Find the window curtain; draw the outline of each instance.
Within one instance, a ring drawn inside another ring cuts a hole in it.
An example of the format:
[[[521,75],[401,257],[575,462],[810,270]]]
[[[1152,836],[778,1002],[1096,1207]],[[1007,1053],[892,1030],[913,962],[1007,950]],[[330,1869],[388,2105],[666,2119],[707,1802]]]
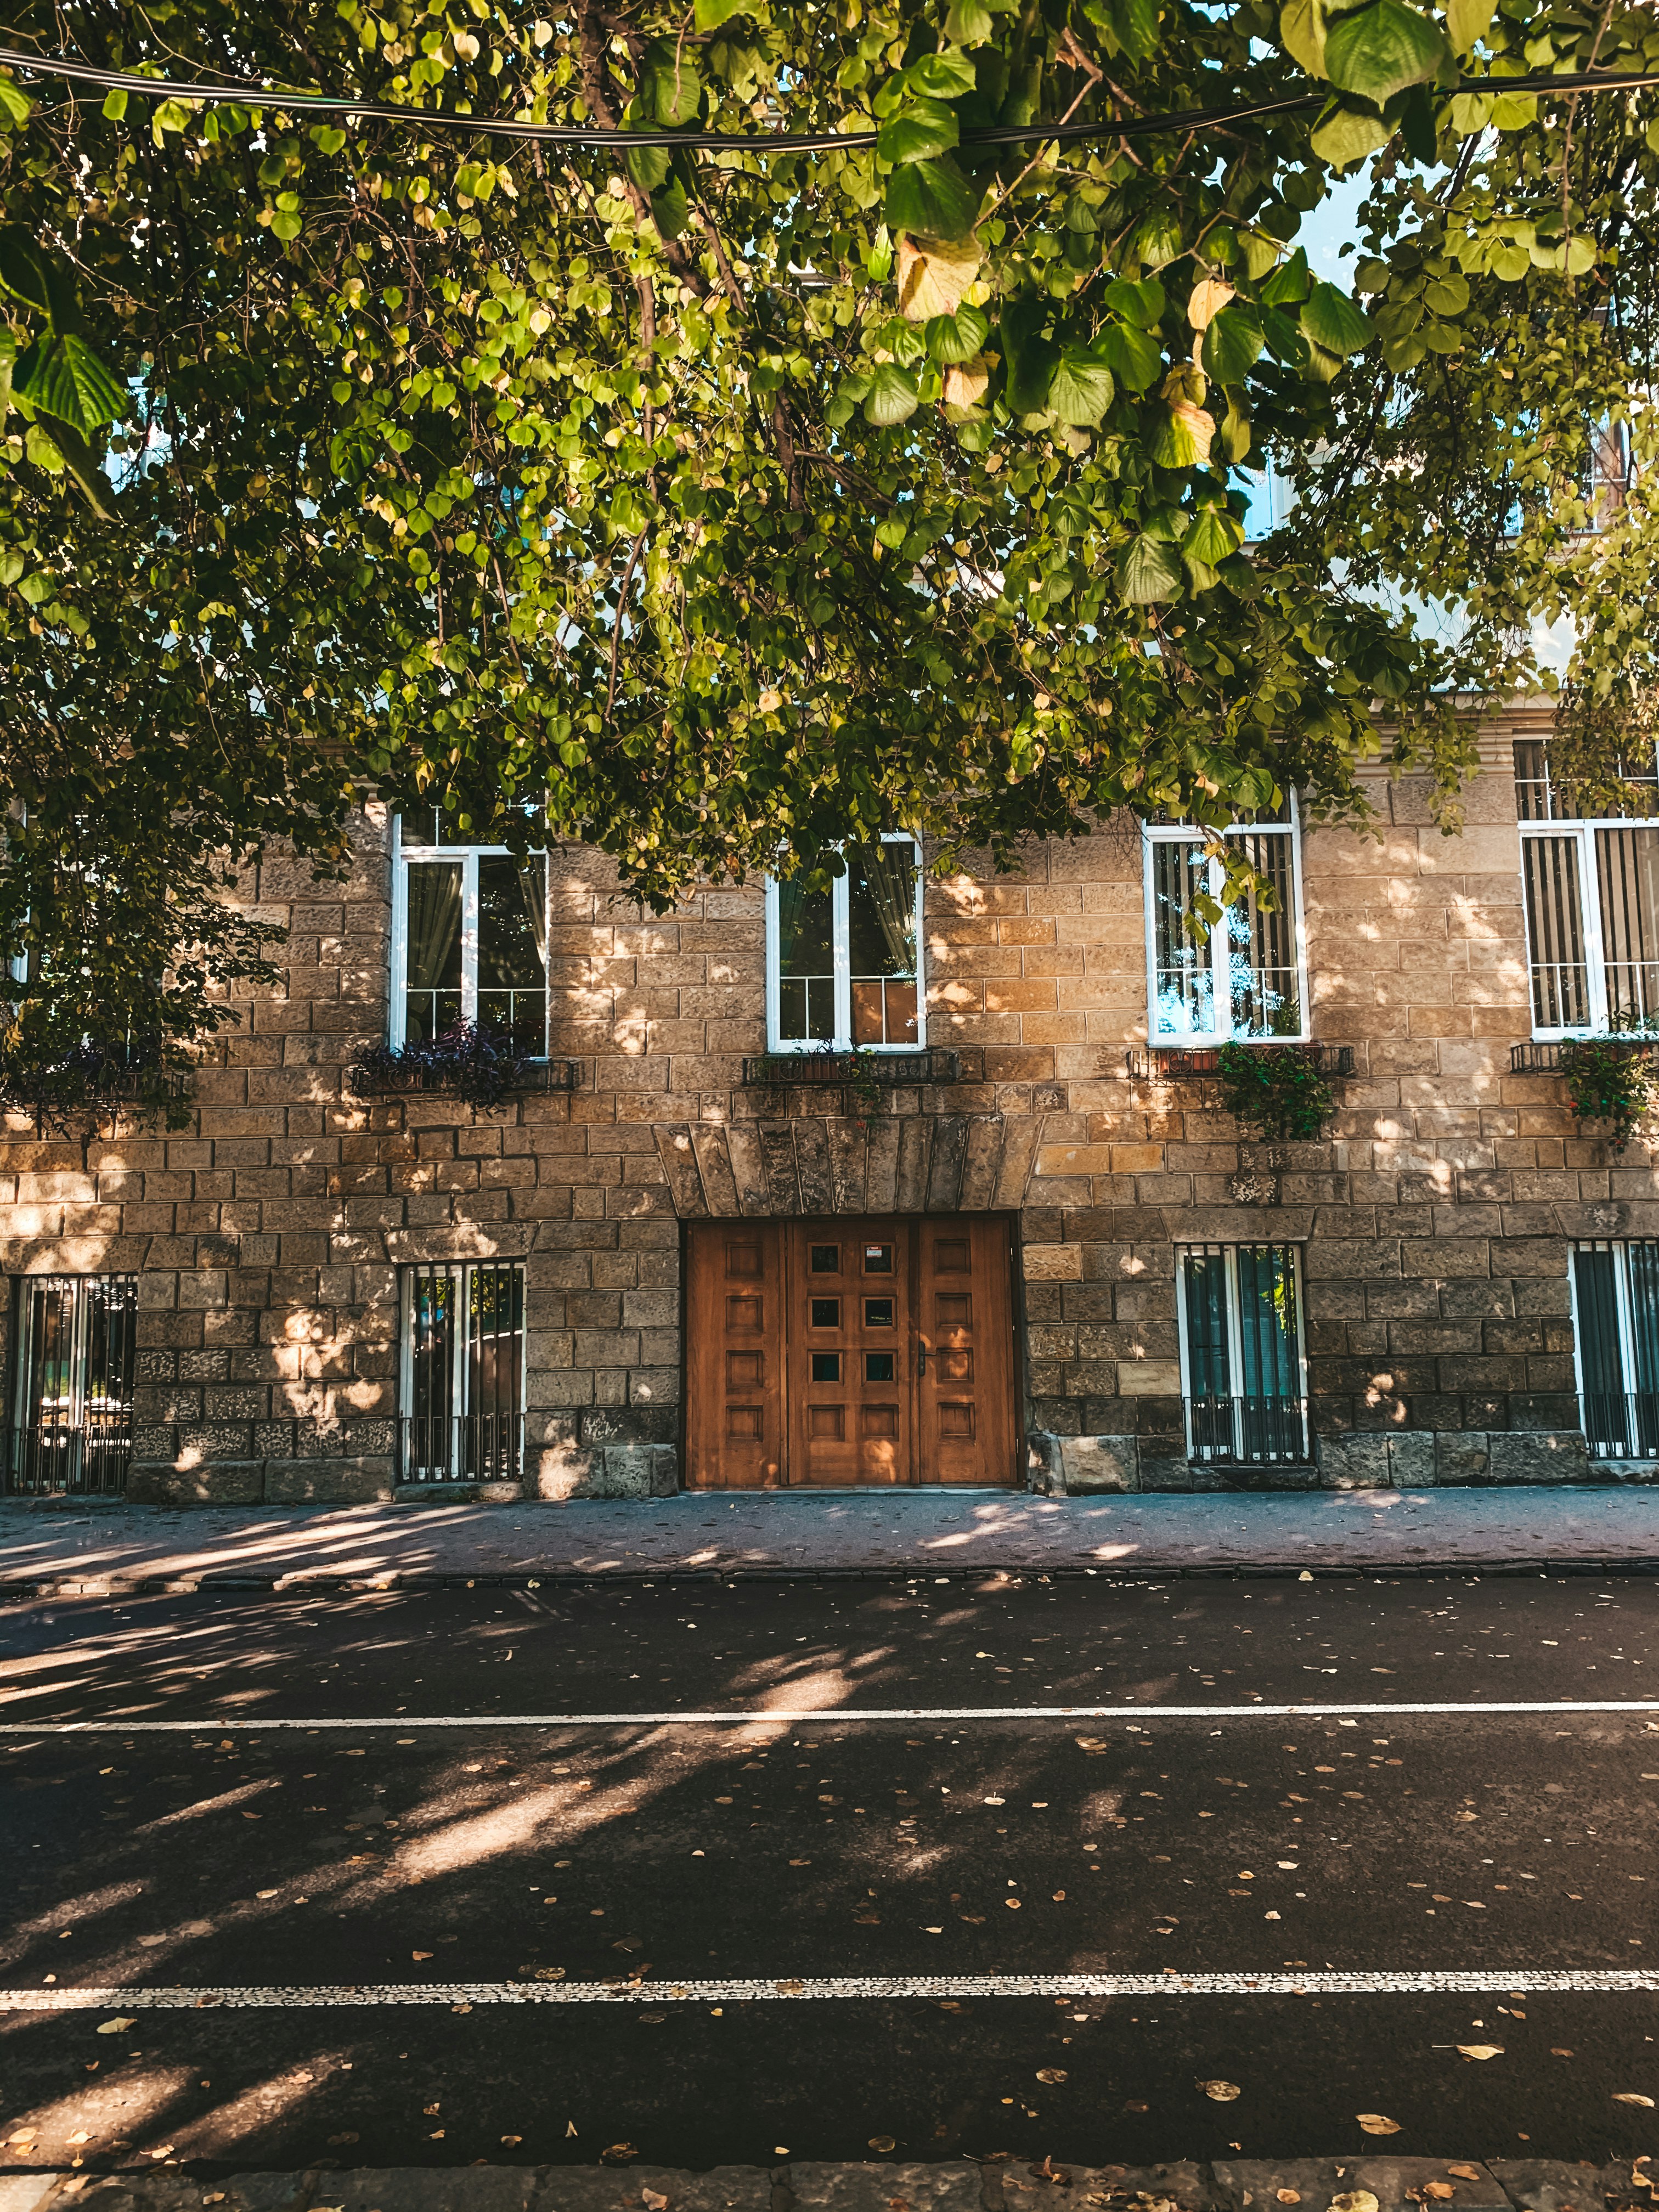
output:
[[[857,857],[887,952],[889,975],[905,977],[915,974],[915,938],[916,867],[914,845],[909,842],[872,845],[862,848]]]
[[[547,967],[548,877],[546,854],[534,854],[517,871],[520,887],[544,975]]]
[[[407,868],[407,988],[411,990],[456,990],[460,985],[460,930],[462,903],[462,870],[457,864],[410,864]]]

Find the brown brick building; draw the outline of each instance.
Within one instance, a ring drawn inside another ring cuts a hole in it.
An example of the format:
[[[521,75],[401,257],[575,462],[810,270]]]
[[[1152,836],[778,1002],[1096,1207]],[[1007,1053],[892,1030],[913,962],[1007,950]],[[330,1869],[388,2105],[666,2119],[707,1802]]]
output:
[[[601,857],[561,848],[533,871],[371,813],[343,884],[278,858],[259,872],[258,908],[289,925],[282,987],[257,995],[198,1078],[191,1127],[54,1143],[14,1122],[0,1151],[9,1486],[120,1488],[135,1498],[275,1502],[377,1497],[403,1480],[522,1484],[529,1495],[658,1496],[688,1483],[1024,1482],[1054,1490],[1443,1484],[1651,1478],[1659,1455],[1659,1152],[1581,1135],[1550,1056],[1560,1040],[1659,1009],[1659,826],[1577,821],[1547,779],[1546,724],[1518,714],[1488,730],[1462,836],[1442,836],[1418,785],[1376,781],[1377,839],[1282,819],[1243,833],[1281,896],[1276,912],[1236,908],[1206,944],[1185,922],[1212,865],[1181,830],[1113,821],[1090,839],[1032,848],[1018,874],[916,875],[908,840],[866,852],[828,901],[763,886],[704,891],[659,920],[620,899]],[[1226,1037],[1322,1045],[1338,1110],[1319,1141],[1256,1142],[1220,1109],[1204,1055]],[[441,1088],[351,1087],[347,1069],[367,1044],[430,1037],[463,1016],[510,1032],[537,1061],[497,1111],[476,1110]]]

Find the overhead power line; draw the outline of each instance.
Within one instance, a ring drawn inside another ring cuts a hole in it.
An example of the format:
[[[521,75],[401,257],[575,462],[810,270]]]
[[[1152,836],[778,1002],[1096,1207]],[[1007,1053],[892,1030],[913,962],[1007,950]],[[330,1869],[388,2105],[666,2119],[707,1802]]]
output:
[[[248,82],[224,84],[122,73],[67,58],[0,48],[0,66],[136,95],[218,106],[277,106],[295,115],[340,115],[350,119],[388,121],[474,137],[503,137],[560,146],[635,149],[654,145],[670,149],[761,153],[822,152],[868,148],[877,143],[878,131],[726,133],[692,129],[627,131],[586,124],[558,125],[513,118],[465,115]],[[1064,123],[1051,121],[964,130],[960,144],[988,147],[1042,141],[1115,140],[1185,131],[1218,124],[1237,124],[1322,106],[1328,94],[1316,91],[1250,104],[1231,104],[1156,115]],[[1456,89],[1467,94],[1562,95],[1635,90],[1659,86],[1659,72],[1595,70],[1570,74],[1462,79]]]

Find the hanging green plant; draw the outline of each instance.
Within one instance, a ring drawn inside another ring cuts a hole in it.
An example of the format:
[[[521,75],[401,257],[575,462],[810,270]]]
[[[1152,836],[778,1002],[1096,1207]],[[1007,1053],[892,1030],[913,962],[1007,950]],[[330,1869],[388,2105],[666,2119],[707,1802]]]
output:
[[[1333,1084],[1322,1071],[1318,1047],[1294,1045],[1254,1047],[1231,1042],[1219,1048],[1218,1065],[1224,1109],[1264,1139],[1310,1141],[1321,1138],[1336,1108]]]
[[[1592,1123],[1606,1124],[1608,1146],[1615,1152],[1624,1152],[1659,1094],[1650,1042],[1626,1034],[1592,1037],[1563,1044],[1559,1064],[1565,1079],[1573,1112],[1583,1132]]]
[[[67,1042],[46,1021],[29,1018],[42,1011],[36,1006],[16,1012],[0,1037],[0,1110],[32,1115],[39,1134],[51,1132],[66,1139],[108,1120],[112,1139],[122,1115],[143,1125],[175,1130],[190,1123],[191,1064],[173,1040],[124,1036],[100,1039],[83,1036]]]
[[[884,1094],[875,1072],[875,1057],[868,1048],[857,1046],[845,1051],[829,1044],[820,1048],[823,1054],[847,1069],[845,1087],[847,1099],[859,1124],[863,1127],[882,1108]]]

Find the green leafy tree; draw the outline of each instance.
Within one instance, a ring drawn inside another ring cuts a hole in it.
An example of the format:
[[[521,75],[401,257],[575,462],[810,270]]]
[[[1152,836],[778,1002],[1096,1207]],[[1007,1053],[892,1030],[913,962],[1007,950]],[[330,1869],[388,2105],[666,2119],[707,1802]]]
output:
[[[902,824],[959,850],[1077,830],[1115,806],[1224,823],[1294,784],[1313,813],[1363,817],[1355,769],[1381,746],[1455,802],[1473,739],[1450,701],[1540,681],[1528,628],[1537,609],[1579,617],[1579,687],[1615,700],[1647,654],[1653,471],[1626,466],[1600,534],[1583,536],[1592,441],[1650,459],[1656,112],[1649,92],[1596,96],[1460,88],[1522,72],[1659,66],[1651,11],[1471,0],[1200,7],[1181,0],[740,0],[324,5],[179,0],[146,11],[67,0],[24,9],[15,40],[121,70],[270,88],[228,106],[0,76],[0,351],[10,370],[0,461],[0,747],[28,806],[166,767],[137,835],[198,856],[285,835],[326,858],[347,805],[368,786],[513,837],[544,793],[551,830],[600,845],[646,898],[665,901],[699,875],[829,866],[841,842]],[[1337,175],[1376,156],[1358,299],[1311,273],[1295,235]],[[1286,524],[1247,553],[1245,481],[1270,455],[1305,495]],[[485,118],[626,133],[625,147],[512,139]],[[409,110],[393,121],[306,111],[307,88]],[[1466,602],[1462,638],[1413,623],[1409,594]],[[0,933],[32,908],[26,836],[0,900]]]

